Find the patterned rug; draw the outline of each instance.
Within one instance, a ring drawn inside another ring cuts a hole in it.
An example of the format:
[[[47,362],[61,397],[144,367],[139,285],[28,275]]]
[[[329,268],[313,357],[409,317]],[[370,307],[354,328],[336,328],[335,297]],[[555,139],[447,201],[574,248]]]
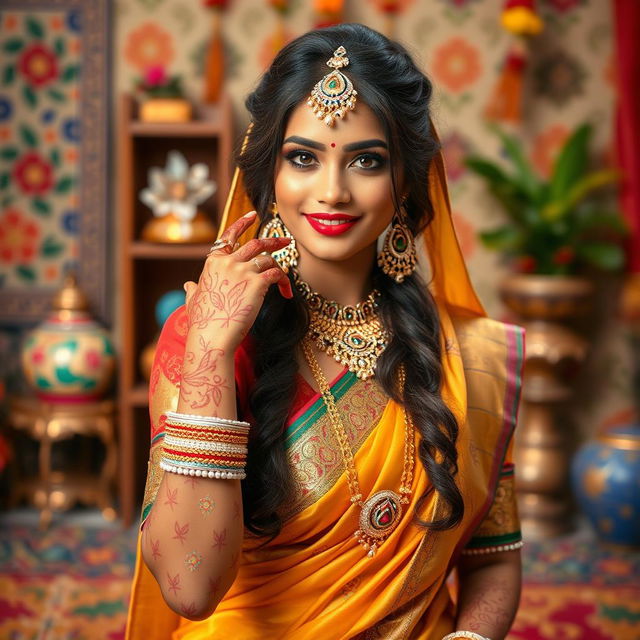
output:
[[[4,524],[0,530],[0,639],[8,640],[119,640],[123,638],[132,569],[134,564],[135,528],[124,531],[87,526],[54,525],[47,533],[40,533],[35,526]],[[588,533],[583,532],[557,541],[526,544],[524,556],[525,581],[520,609],[508,640],[640,640],[640,552],[627,552],[605,548],[597,544]]]

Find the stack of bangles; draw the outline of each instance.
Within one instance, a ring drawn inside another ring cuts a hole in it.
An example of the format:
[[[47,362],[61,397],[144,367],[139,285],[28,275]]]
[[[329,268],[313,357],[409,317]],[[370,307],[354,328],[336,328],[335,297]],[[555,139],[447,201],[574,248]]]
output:
[[[249,428],[249,423],[221,418],[186,414],[169,411],[166,414],[166,426],[160,467],[165,471],[184,475],[223,479],[246,479],[245,469]]]
[[[457,631],[447,635],[442,638],[442,640],[459,640],[463,639],[478,640],[490,640],[490,639],[475,632],[469,631]]]

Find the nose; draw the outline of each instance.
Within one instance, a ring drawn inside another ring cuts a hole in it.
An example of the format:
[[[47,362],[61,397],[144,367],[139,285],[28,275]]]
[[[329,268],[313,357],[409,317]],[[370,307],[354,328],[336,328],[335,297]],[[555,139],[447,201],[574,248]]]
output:
[[[331,163],[325,166],[319,173],[318,198],[318,202],[334,207],[338,204],[342,204],[347,203],[351,200],[351,196],[347,180],[341,167],[336,163]]]

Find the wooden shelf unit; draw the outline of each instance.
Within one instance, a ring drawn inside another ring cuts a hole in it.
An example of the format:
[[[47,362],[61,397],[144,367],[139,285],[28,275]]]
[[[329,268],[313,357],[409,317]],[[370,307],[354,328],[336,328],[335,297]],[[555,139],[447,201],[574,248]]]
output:
[[[137,119],[137,104],[130,94],[124,94],[121,99],[118,128],[118,238],[120,341],[118,395],[119,511],[124,525],[128,527],[137,517],[137,510],[141,500],[146,474],[149,443],[148,386],[140,371],[139,360],[142,349],[156,337],[159,329],[155,320],[155,304],[161,295],[172,289],[180,289],[185,280],[197,280],[210,245],[156,244],[140,240],[143,226],[153,214],[139,199],[139,192],[147,186],[149,168],[165,166],[168,152],[174,149],[181,151],[190,163],[203,162],[209,166],[211,176],[217,183],[216,194],[201,204],[200,209],[219,224],[231,180],[234,133],[232,107],[226,95],[217,106],[208,109],[198,119],[184,123],[146,123]]]

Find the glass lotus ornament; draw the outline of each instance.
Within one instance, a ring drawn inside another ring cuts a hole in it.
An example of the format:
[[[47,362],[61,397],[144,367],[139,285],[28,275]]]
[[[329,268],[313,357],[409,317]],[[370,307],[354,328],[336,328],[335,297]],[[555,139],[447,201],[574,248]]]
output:
[[[209,180],[209,169],[203,162],[190,166],[181,152],[174,150],[169,152],[166,168],[152,167],[149,171],[149,186],[140,192],[140,200],[153,210],[154,218],[146,224],[142,232],[143,239],[150,242],[167,243],[209,243],[216,239],[216,227],[197,206],[217,191],[216,181]]]

